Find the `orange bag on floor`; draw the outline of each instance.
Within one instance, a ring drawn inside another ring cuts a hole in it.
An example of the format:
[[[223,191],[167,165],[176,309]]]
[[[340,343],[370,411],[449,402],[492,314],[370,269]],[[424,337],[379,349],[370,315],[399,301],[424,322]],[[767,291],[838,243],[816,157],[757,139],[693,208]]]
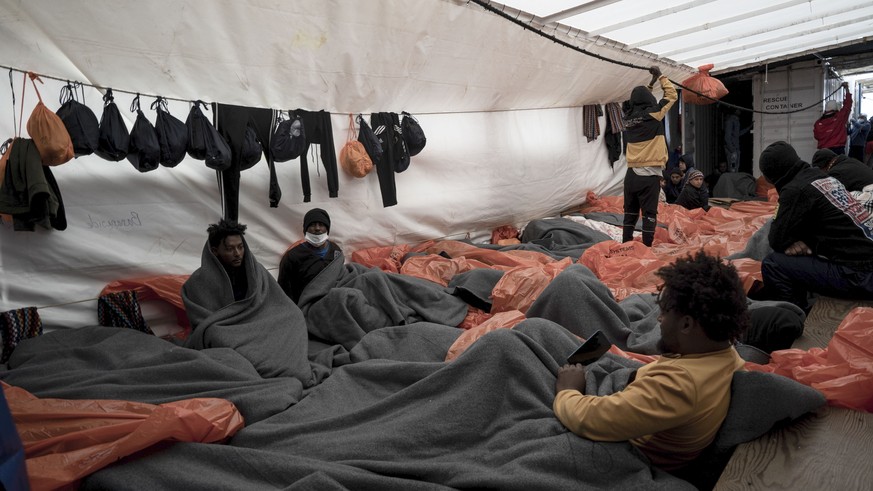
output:
[[[216,398],[195,398],[157,405],[119,400],[78,400],[38,398],[23,389],[0,382],[25,450],[28,477],[33,490],[54,489],[73,486],[80,479],[124,457],[162,441],[177,441],[209,443],[222,441],[235,433],[244,426],[243,417],[230,401]]]
[[[683,90],[683,101],[690,104],[705,105],[713,103],[730,93],[721,81],[710,76],[709,72],[714,66],[712,63],[698,67],[699,72],[683,81],[682,85],[687,88],[702,94],[702,96],[688,90]]]

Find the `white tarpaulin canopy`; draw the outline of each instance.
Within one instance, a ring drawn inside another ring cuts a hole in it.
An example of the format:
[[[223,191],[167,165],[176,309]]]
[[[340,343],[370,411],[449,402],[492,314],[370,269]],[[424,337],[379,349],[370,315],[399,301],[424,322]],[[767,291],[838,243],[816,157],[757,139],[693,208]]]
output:
[[[713,63],[714,73],[753,66],[859,42],[870,36],[873,25],[873,2],[845,0],[720,0],[663,0],[655,2],[644,0],[506,0],[503,5],[531,14],[528,18],[535,24],[545,25],[544,29],[569,30],[574,39],[591,41],[601,44],[611,43],[652,53],[661,59],[691,66]]]
[[[657,63],[668,77],[682,81],[693,69],[614,42],[583,42],[575,32],[551,34],[603,58],[591,57],[521,28],[471,2],[456,0],[305,0],[286,2],[266,0],[0,1],[0,65],[10,70],[9,83],[0,84],[0,136],[13,137],[22,103],[26,120],[37,100],[30,86],[22,102],[22,69],[45,75],[39,89],[48,108],[58,109],[58,93],[67,80],[84,83],[84,101],[100,118],[104,88],[111,87],[130,128],[135,117],[127,109],[135,93],[140,93],[145,114],[154,123],[155,112],[147,108],[156,96],[170,98],[170,112],[184,121],[193,100],[277,109],[325,110],[331,113],[334,139],[337,154],[347,137],[348,114],[409,111],[417,116],[427,136],[427,145],[406,171],[395,175],[398,205],[383,208],[376,172],[359,180],[339,170],[339,197],[329,198],[324,170],[314,149],[309,161],[313,200],[303,203],[299,159],[276,165],[283,198],[275,209],[268,206],[269,171],[264,160],[241,174],[239,220],[248,225],[247,240],[258,260],[274,272],[283,251],[302,236],[302,215],[315,205],[332,215],[331,237],[348,253],[366,247],[407,243],[442,237],[485,239],[493,228],[509,223],[518,226],[582,202],[589,191],[606,194],[619,192],[626,167],[622,158],[611,167],[602,136],[590,142],[582,135],[582,105],[623,101],[634,86],[647,82],[650,75],[641,68]],[[109,162],[91,154],[52,169],[65,202],[67,230],[15,231],[8,221],[0,225],[0,311],[35,305],[48,328],[73,327],[95,323],[95,298],[109,281],[152,275],[189,273],[199,266],[206,226],[223,216],[217,173],[190,157],[176,167],[140,173],[126,161]],[[612,10],[611,18],[585,28],[595,30],[643,15],[648,9]],[[725,50],[724,44],[671,58],[679,62],[697,55]],[[680,31],[684,23],[662,23],[661,34]],[[653,37],[639,33],[620,42],[632,45]],[[557,10],[559,2],[538,2]],[[664,44],[665,51],[676,51],[680,46]],[[530,10],[537,15],[550,15],[550,11]]]

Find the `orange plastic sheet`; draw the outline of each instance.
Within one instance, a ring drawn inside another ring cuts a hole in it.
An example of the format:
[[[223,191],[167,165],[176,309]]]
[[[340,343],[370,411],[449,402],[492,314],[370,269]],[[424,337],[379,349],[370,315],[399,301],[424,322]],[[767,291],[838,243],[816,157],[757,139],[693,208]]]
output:
[[[562,260],[545,264],[540,266],[530,266],[513,268],[506,272],[492,289],[492,313],[516,310],[526,312],[552,280],[562,271],[574,263],[570,258],[563,258]]]
[[[446,356],[445,361],[452,361],[458,357],[484,335],[495,330],[505,328],[513,328],[526,318],[523,312],[517,311],[509,311],[496,314],[486,321],[479,325],[466,331],[460,336],[456,340],[449,349]],[[608,352],[646,364],[657,360],[658,356],[641,354],[624,351],[612,344]],[[585,341],[580,337],[580,342]]]
[[[211,443],[221,441],[231,436],[244,426],[244,418],[230,401],[214,398],[197,398],[157,405],[117,400],[77,400],[38,398],[23,389],[0,382],[25,450],[28,477],[33,490],[75,489],[76,483],[84,477],[124,457],[162,441],[177,441]]]
[[[412,245],[404,244],[392,246],[384,246],[358,250],[352,253],[351,261],[370,267],[377,267],[383,271],[396,273],[400,272],[403,257],[410,252],[422,252],[434,241],[429,241],[416,245]]]
[[[591,269],[610,289],[618,301],[637,293],[654,293],[659,280],[654,275],[655,271],[681,257],[701,249],[712,255],[724,257],[743,250],[754,233],[774,214],[775,202],[737,202],[728,209],[713,207],[707,212],[702,209],[688,210],[680,206],[663,203],[659,204],[658,221],[668,228],[657,227],[653,248],[647,248],[638,241],[622,244],[612,241],[603,242],[589,247],[578,260]],[[596,212],[623,213],[622,197],[599,197],[590,192],[582,212]],[[748,259],[731,261],[737,268],[746,291],[752,291],[761,280],[760,262]]]
[[[480,338],[486,334],[497,329],[513,327],[525,319],[524,313],[516,310],[497,313],[493,315],[488,319],[480,324],[470,329],[463,332],[450,347],[446,355],[445,361],[451,361],[456,358]]]
[[[181,288],[190,275],[158,275],[147,277],[114,281],[107,284],[101,292],[100,296],[111,293],[131,290],[136,291],[138,300],[142,301],[155,300],[165,301],[175,307],[178,325],[185,328],[180,337],[187,337],[190,332],[190,325],[181,296]]]
[[[851,311],[840,324],[826,348],[813,348],[809,350],[791,349],[772,352],[770,363],[766,365],[747,363],[747,369],[780,374],[821,391],[827,399],[830,405],[869,412],[873,412],[873,308],[860,307]]]

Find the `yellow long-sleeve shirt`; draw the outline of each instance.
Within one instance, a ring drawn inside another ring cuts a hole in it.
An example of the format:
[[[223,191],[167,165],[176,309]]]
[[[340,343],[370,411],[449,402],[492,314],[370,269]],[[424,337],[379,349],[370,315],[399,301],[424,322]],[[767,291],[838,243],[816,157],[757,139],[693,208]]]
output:
[[[577,435],[596,441],[618,441],[629,440],[647,455],[654,464],[666,470],[675,469],[697,457],[713,440],[728,411],[733,373],[745,364],[733,347],[718,352],[690,355],[666,355],[638,370],[635,380],[623,390],[608,396],[585,395],[575,390],[564,390],[558,393],[553,404],[553,410],[563,425]]]

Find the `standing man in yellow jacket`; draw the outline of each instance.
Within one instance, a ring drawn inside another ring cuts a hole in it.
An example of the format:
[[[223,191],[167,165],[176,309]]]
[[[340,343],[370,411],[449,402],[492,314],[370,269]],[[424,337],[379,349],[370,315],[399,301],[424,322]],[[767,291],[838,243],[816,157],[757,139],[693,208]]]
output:
[[[663,120],[677,99],[677,92],[667,77],[662,75],[660,70],[656,65],[649,69],[652,76],[649,86],[638,86],[633,89],[625,117],[627,149],[626,156],[628,167],[624,183],[624,202],[623,243],[632,240],[636,224],[642,209],[642,241],[647,246],[652,246],[657,219],[657,207],[660,188],[659,184],[668,156]],[[660,83],[664,96],[660,101],[655,100],[652,90],[656,81]]]
[[[678,259],[674,264],[662,268],[656,273],[663,281],[659,296],[661,339],[658,346],[664,354],[656,361],[642,367],[623,390],[606,396],[586,395],[586,368],[580,364],[562,366],[558,372],[553,410],[563,425],[577,435],[596,441],[629,441],[649,457],[652,463],[668,471],[677,470],[697,457],[714,439],[728,412],[733,374],[745,365],[733,345],[750,323],[745,293],[735,267],[699,251],[695,256]]]

